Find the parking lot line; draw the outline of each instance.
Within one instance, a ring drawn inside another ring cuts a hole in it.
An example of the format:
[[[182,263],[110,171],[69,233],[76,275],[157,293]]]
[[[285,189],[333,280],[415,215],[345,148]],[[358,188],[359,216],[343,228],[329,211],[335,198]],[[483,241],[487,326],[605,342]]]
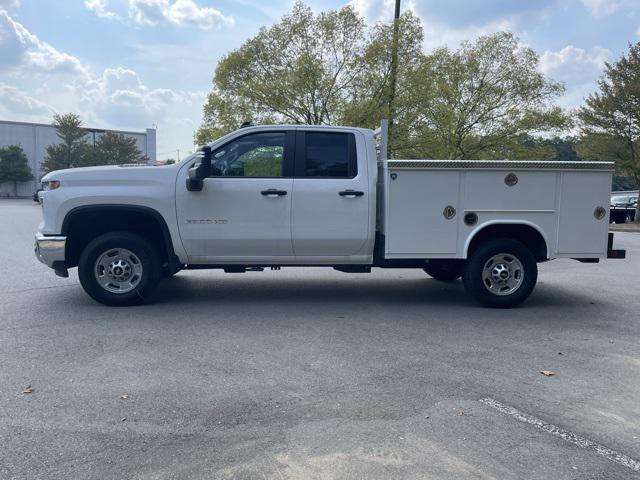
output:
[[[510,416],[521,422],[526,423],[563,439],[583,449],[594,452],[626,467],[636,472],[640,471],[640,461],[634,459],[624,454],[622,454],[602,445],[587,439],[579,435],[525,413],[513,407],[511,407],[491,398],[483,398],[480,402],[497,410],[502,413]]]

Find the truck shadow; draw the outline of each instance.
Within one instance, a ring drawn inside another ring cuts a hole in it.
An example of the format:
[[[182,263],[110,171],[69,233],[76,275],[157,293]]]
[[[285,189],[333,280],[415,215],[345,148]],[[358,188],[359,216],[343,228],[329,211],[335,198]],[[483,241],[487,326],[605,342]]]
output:
[[[204,305],[249,308],[269,306],[283,308],[303,306],[307,308],[317,306],[321,308],[351,304],[361,307],[381,306],[385,308],[428,307],[437,307],[441,306],[480,309],[487,311],[500,311],[480,307],[466,292],[461,281],[447,283],[428,278],[407,278],[401,279],[349,277],[339,278],[300,278],[252,277],[248,275],[242,277],[196,276],[181,273],[161,283],[154,297],[154,304]],[[561,285],[550,285],[540,282],[529,299],[519,308],[558,309],[568,310],[594,304],[594,292],[583,293],[576,288],[568,288]],[[600,297],[597,301],[600,306],[608,303]]]

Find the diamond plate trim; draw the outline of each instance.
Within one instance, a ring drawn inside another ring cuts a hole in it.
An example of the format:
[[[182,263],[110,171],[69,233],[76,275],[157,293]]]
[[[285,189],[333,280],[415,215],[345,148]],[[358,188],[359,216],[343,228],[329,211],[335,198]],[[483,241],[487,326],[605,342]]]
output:
[[[492,161],[482,160],[389,160],[387,163],[389,169],[499,169],[503,170],[526,169],[569,170],[595,170],[614,171],[614,162],[597,162],[585,161],[571,162],[549,161],[521,161],[499,160]]]

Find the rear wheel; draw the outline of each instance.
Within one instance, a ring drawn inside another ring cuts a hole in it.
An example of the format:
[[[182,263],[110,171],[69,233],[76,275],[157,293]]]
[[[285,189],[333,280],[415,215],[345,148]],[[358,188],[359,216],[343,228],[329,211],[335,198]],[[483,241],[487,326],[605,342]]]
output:
[[[428,264],[422,269],[430,276],[437,280],[450,282],[456,280],[462,276],[464,268],[464,261],[460,260],[452,260],[436,259],[434,260],[430,260]]]
[[[87,294],[97,301],[106,305],[119,306],[139,304],[146,302],[157,285],[161,274],[161,267],[157,252],[153,246],[142,237],[128,232],[112,232],[100,236],[90,242],[84,249],[80,257],[78,265],[78,271],[80,282]]]
[[[525,300],[532,292],[537,280],[537,266],[535,258],[530,250],[522,243],[512,239],[504,238],[489,241],[479,246],[472,254],[468,260],[463,275],[463,280],[465,288],[477,301],[486,306],[506,308],[516,306]]]

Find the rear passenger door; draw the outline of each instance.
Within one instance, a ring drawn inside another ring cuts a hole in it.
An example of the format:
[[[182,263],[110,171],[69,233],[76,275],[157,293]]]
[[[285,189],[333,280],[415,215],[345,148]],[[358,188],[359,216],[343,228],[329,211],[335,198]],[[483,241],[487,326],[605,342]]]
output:
[[[356,255],[360,253],[369,237],[369,200],[370,194],[366,158],[364,154],[358,155],[356,134],[352,132],[305,129],[301,129],[296,132],[296,148],[292,203],[292,240],[295,257],[338,257]],[[364,141],[360,138],[360,150],[364,152]]]

